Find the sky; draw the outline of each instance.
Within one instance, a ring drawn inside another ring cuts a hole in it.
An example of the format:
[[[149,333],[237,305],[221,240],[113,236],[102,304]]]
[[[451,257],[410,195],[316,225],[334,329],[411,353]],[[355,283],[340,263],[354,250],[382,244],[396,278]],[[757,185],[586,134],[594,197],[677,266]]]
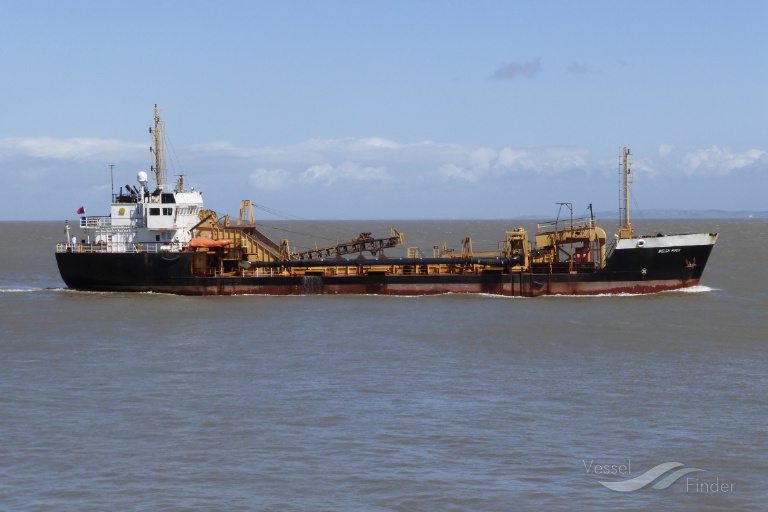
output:
[[[632,209],[767,211],[768,167],[768,1],[468,1],[167,1],[0,1],[0,178],[3,184],[0,220],[53,220],[73,218],[80,205],[91,215],[107,215],[114,178],[114,192],[152,165],[149,132],[155,103],[161,108],[168,139],[168,175],[184,174],[186,183],[202,191],[206,208],[236,215],[243,198],[257,204],[256,218],[273,218],[266,209],[305,219],[502,219],[538,215],[555,217],[558,202],[572,202],[575,214],[593,210],[619,213],[619,153],[625,145],[633,153]]]

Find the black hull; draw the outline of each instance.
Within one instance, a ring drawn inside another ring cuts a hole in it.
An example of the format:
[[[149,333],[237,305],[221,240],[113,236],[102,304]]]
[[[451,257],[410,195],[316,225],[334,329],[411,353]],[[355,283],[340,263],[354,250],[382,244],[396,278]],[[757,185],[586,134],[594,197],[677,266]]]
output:
[[[476,274],[455,274],[441,273],[408,275],[376,272],[368,274],[353,261],[344,264],[353,269],[345,275],[280,276],[278,268],[262,268],[259,276],[241,275],[237,272],[215,276],[195,275],[193,261],[198,253],[189,252],[171,253],[111,253],[105,252],[57,253],[56,257],[61,276],[69,288],[78,290],[118,292],[122,291],[167,293],[186,295],[224,295],[247,294],[282,295],[338,294],[427,295],[449,293],[481,293],[508,296],[573,295],[589,295],[613,293],[643,294],[689,287],[698,284],[713,246],[707,244],[679,247],[671,251],[640,247],[613,251],[603,269],[582,267],[573,272],[569,267],[545,266],[522,271],[507,267]],[[387,263],[377,260],[378,265]]]

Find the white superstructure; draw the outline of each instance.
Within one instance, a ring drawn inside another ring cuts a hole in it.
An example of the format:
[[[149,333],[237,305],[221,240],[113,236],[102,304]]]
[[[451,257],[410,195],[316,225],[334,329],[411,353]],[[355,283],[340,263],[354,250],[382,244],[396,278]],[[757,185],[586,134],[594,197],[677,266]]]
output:
[[[199,221],[199,214],[203,207],[202,195],[199,191],[183,189],[183,180],[179,179],[176,186],[172,192],[164,192],[159,188],[153,193],[149,193],[146,187],[146,174],[142,172],[139,175],[139,187],[133,187],[129,194],[123,194],[116,196],[111,206],[110,215],[105,217],[81,217],[79,226],[94,233],[89,236],[91,242],[97,245],[106,245],[105,249],[111,252],[132,252],[137,250],[158,251],[179,251],[187,245],[192,237],[192,229]]]
[[[166,191],[163,142],[164,125],[159,116],[160,111],[155,104],[155,126],[149,130],[154,139],[155,165],[151,167],[155,177],[156,187],[154,191],[149,190],[147,173],[142,171],[137,174],[138,186],[125,185],[117,195],[113,194],[109,216],[80,216],[80,226],[84,231],[83,240],[74,242],[76,247],[61,247],[62,250],[125,252],[145,251],[150,252],[178,252],[187,247],[193,236],[193,229],[200,221],[199,215],[203,207],[202,193],[198,191],[185,189],[183,176],[179,176],[172,191]],[[69,233],[66,240],[70,242]]]

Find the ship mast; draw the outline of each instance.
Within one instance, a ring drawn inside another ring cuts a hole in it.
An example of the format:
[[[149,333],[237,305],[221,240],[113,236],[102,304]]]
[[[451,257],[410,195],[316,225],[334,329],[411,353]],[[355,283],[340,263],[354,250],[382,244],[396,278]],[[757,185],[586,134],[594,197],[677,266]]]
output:
[[[162,110],[155,103],[154,108],[154,129],[150,127],[149,132],[154,135],[154,148],[150,148],[155,157],[155,165],[150,168],[154,174],[157,187],[162,190],[166,182],[165,175],[165,166],[163,145],[164,129],[164,124],[159,115]]]
[[[620,204],[620,214],[622,225],[619,231],[619,239],[632,238],[632,229],[630,221],[629,204],[629,186],[631,182],[630,157],[631,155],[629,148],[623,147],[621,151],[621,163],[622,185]]]

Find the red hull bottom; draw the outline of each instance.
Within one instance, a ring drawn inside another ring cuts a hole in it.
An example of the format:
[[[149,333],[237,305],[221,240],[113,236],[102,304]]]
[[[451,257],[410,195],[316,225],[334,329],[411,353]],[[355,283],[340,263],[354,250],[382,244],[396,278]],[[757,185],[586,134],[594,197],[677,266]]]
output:
[[[514,297],[532,297],[552,295],[579,296],[588,296],[612,294],[649,294],[692,287],[698,284],[698,280],[691,279],[684,281],[606,282],[550,283],[540,287],[523,288],[507,283],[494,286],[478,283],[464,283],[431,285],[389,284],[385,285],[367,284],[353,284],[335,285],[326,283],[321,286],[312,286],[291,284],[255,286],[250,284],[235,284],[177,285],[131,286],[107,287],[102,291],[148,292],[198,296],[205,295],[271,295],[276,296],[299,295],[325,295],[348,294],[402,296],[420,296],[450,294],[483,294]]]

